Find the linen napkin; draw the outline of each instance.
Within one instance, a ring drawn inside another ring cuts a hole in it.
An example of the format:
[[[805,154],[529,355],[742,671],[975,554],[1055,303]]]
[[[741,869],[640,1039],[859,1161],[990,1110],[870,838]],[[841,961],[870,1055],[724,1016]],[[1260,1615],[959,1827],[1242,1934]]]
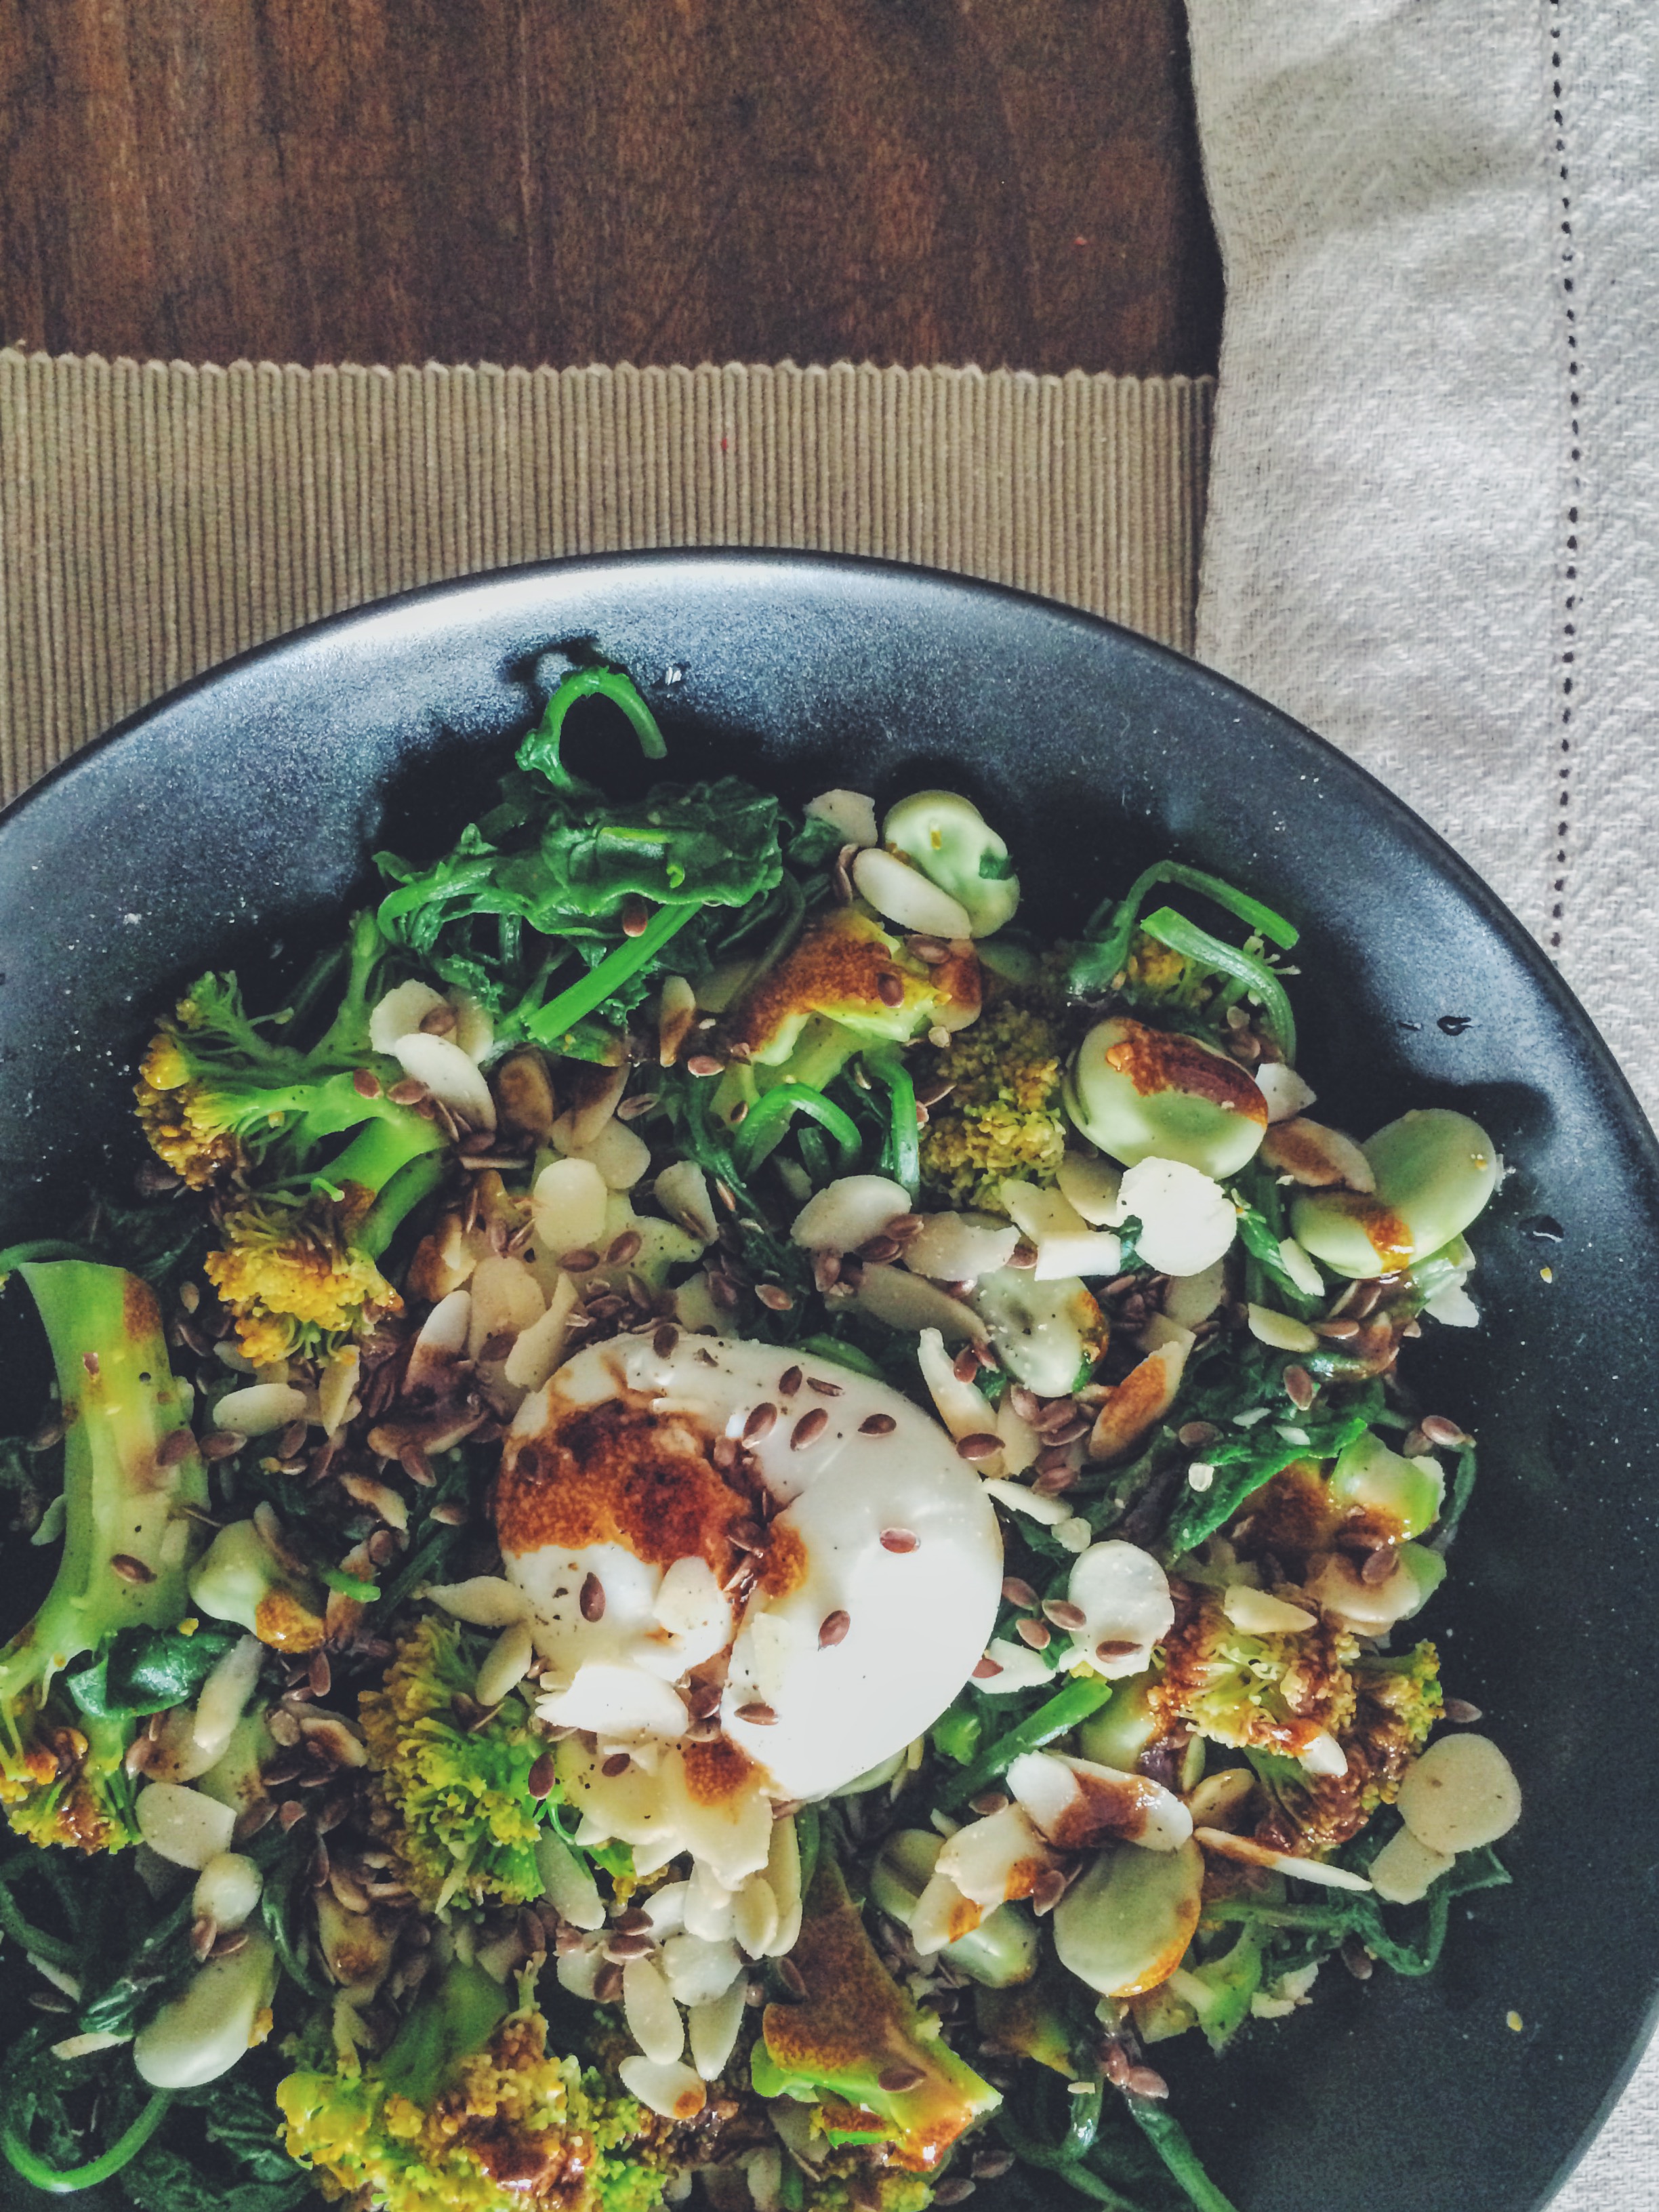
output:
[[[1659,564],[1659,32],[1644,0],[1189,0],[1200,139],[1226,269],[1227,303],[1198,635],[1198,653],[1355,754],[1447,836],[1558,959],[1650,1113],[1659,1115],[1659,628],[1654,615]]]
[[[1198,653],[1352,752],[1449,837],[1558,960],[1648,1108],[1659,1110],[1659,33],[1647,0],[1188,0],[1200,138],[1228,286],[1198,627]],[[1555,2212],[1652,2212],[1659,2203],[1659,2047],[1654,2048],[1564,2193]]]

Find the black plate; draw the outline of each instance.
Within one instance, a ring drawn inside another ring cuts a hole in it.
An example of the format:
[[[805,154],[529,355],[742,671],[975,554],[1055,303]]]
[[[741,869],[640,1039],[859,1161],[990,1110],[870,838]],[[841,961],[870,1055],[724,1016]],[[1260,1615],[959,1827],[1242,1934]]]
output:
[[[833,781],[889,795],[927,781],[966,787],[1011,838],[1034,920],[1063,927],[1150,858],[1171,852],[1247,885],[1301,922],[1303,1066],[1330,1119],[1364,1134],[1409,1103],[1456,1103],[1491,1129],[1514,1169],[1478,1234],[1482,1332],[1434,1331],[1415,1352],[1424,1396],[1480,1431],[1485,1470],[1449,1590],[1429,1615],[1452,1691],[1479,1704],[1522,1777],[1528,1811],[1504,1850],[1516,1883],[1458,1911],[1443,1969],[1425,1984],[1326,1970],[1316,2004],[1280,2026],[1255,2026],[1223,2063],[1181,2049],[1171,2063],[1179,2110],[1240,2212],[1528,2212],[1545,2201],[1620,2087],[1651,2014],[1659,1966],[1659,1778],[1645,1760],[1659,1680],[1650,1595],[1659,1578],[1653,1483],[1659,1460],[1659,1358],[1652,1324],[1659,1155],[1626,1085],[1557,975],[1496,900],[1407,808],[1322,742],[1220,678],[1121,630],[1017,594],[885,565],[781,555],[673,554],[557,564],[423,592],[327,623],[197,681],[51,777],[0,821],[0,1238],[40,1230],[51,1185],[85,1180],[125,1130],[134,1058],[153,1009],[193,972],[295,946],[362,889],[376,845],[434,850],[482,804],[562,645],[586,639],[629,666],[662,717],[675,757],[716,758],[802,797]]]

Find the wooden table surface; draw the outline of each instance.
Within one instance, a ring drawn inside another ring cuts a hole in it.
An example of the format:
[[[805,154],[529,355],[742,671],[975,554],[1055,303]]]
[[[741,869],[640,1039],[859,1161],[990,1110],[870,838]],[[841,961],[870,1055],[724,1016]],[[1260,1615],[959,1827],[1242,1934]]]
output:
[[[1222,289],[1193,132],[1181,0],[0,0],[0,340],[33,349],[200,360],[554,362],[865,359],[1158,374],[1214,368]]]

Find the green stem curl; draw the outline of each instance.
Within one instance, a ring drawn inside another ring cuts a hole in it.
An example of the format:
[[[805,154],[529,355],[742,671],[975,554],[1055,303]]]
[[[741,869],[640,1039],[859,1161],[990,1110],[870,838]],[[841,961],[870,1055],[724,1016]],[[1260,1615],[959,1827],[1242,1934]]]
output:
[[[1183,2130],[1171,2114],[1158,2103],[1132,2095],[1124,2100],[1131,2115],[1188,2198],[1195,2212],[1237,2212],[1233,2203],[1210,2179]]]
[[[33,2150],[23,2131],[9,2113],[0,2123],[0,2151],[23,2179],[46,2194],[66,2195],[89,2189],[117,2174],[137,2155],[159,2128],[172,2101],[171,2093],[159,2092],[151,2097],[137,2117],[110,2148],[95,2159],[70,2169],[56,2168]]]
[[[839,1157],[839,1172],[848,1173],[857,1164],[862,1143],[856,1123],[838,1106],[808,1085],[786,1081],[763,1095],[740,1125],[733,1143],[733,1156],[743,1174],[753,1174],[782,1140],[796,1112],[803,1113],[818,1123],[835,1142]]]
[[[1146,917],[1142,924],[1145,933],[1179,953],[1214,971],[1230,975],[1258,999],[1272,1034],[1288,1062],[1295,1062],[1296,1029],[1288,996],[1277,975],[1264,961],[1200,927],[1167,906]]]
[[[914,1199],[921,1182],[921,1165],[916,1102],[914,1080],[899,1052],[894,1048],[865,1053],[861,1062],[867,1074],[888,1090],[890,1113],[889,1132],[881,1164],[883,1170],[901,1183]]]

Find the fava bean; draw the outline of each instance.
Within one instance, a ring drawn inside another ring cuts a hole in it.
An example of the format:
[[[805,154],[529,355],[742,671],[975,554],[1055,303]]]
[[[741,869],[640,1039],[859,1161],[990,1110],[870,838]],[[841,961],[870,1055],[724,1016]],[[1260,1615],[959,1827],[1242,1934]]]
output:
[[[1437,1519],[1444,1496],[1444,1477],[1432,1459],[1407,1460],[1393,1451],[1374,1434],[1367,1431],[1343,1450],[1333,1468],[1329,1485],[1332,1501],[1340,1508],[1360,1510],[1383,1525],[1390,1537],[1411,1538],[1420,1534]]]
[[[1020,888],[1009,860],[1006,843],[987,823],[972,802],[955,793],[936,790],[915,793],[891,809],[883,826],[883,842],[899,852],[964,908],[973,938],[990,936],[1012,921],[1019,905]]]
[[[1267,1104],[1252,1078],[1236,1061],[1196,1038],[1155,1029],[1128,1018],[1113,1018],[1097,1024],[1083,1040],[1066,1079],[1063,1103],[1075,1127],[1103,1152],[1127,1168],[1152,1157],[1179,1162],[1218,1180],[1234,1175],[1252,1159],[1261,1144],[1267,1123]]]
[[[1496,1147],[1480,1126],[1467,1115],[1444,1108],[1411,1111],[1376,1133],[1362,1148],[1376,1179],[1375,1192],[1367,1195],[1337,1189],[1298,1193],[1291,1206],[1291,1232],[1307,1251],[1338,1274],[1357,1279],[1399,1271],[1440,1250],[1464,1231],[1482,1212],[1496,1188],[1502,1165]]]
[[[1036,1923],[1015,1908],[1006,1904],[994,1907],[973,1930],[945,1945],[939,1955],[983,1987],[1003,1988],[1029,1981],[1036,1972],[1040,1939]],[[929,1830],[902,1830],[889,1838],[872,1872],[871,1895],[879,1910],[908,1930],[921,1894],[933,1876],[944,1839]]]

